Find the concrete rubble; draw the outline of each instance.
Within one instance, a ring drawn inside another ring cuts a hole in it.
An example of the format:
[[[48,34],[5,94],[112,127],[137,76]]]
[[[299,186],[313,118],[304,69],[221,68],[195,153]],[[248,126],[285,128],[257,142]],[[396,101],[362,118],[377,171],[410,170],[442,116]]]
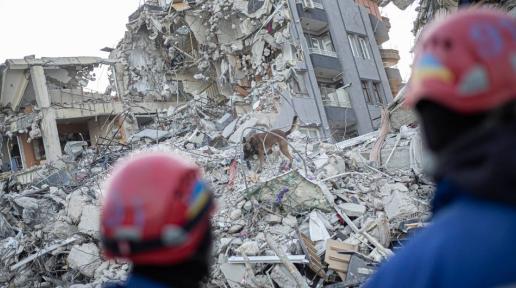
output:
[[[102,185],[117,159],[146,151],[165,151],[181,154],[201,166],[217,198],[218,209],[212,221],[214,238],[212,275],[204,287],[322,287],[336,283],[351,287],[360,285],[381,261],[390,256],[409,232],[423,226],[430,216],[429,202],[434,185],[422,175],[422,151],[418,128],[412,122],[335,143],[309,140],[297,131],[288,136],[294,161],[291,168],[277,149],[267,156],[262,173],[256,173],[257,161],[247,168],[242,155],[242,137],[255,132],[252,128],[270,129],[278,113],[280,96],[291,89],[288,81],[295,73],[292,68],[299,60],[289,35],[290,15],[286,0],[241,0],[179,1],[149,0],[131,15],[124,38],[110,53],[109,61],[96,60],[82,70],[71,73],[73,84],[88,80],[93,65],[103,62],[112,66],[110,92],[114,91],[121,110],[116,118],[105,117],[106,124],[97,130],[108,131],[95,139],[97,146],[70,139],[64,147],[65,155],[24,170],[12,169],[0,177],[0,287],[99,287],[105,282],[124,280],[131,267],[127,263],[104,260],[99,245],[99,217],[102,195]],[[47,112],[2,115],[31,133],[30,138],[42,138],[39,124]],[[345,248],[346,257],[326,257],[336,246]],[[166,109],[157,109],[159,103],[177,103]],[[0,126],[1,136],[14,133]]]
[[[99,209],[102,183],[116,159],[143,151],[169,151],[184,155],[201,166],[218,199],[219,207],[213,220],[215,239],[213,253],[213,273],[206,287],[247,287],[292,287],[296,280],[283,261],[267,243],[268,236],[290,257],[308,285],[327,285],[344,281],[365,280],[365,276],[345,279],[353,264],[348,261],[332,263],[339,266],[338,270],[329,268],[325,262],[326,242],[330,240],[355,245],[357,250],[353,252],[361,266],[355,269],[373,271],[376,264],[386,258],[410,230],[424,225],[429,216],[429,200],[433,186],[411,168],[409,153],[401,153],[396,159],[404,164],[387,166],[366,160],[378,136],[366,137],[350,146],[346,143],[309,145],[303,138],[289,140],[294,147],[309,147],[301,153],[295,153],[294,170],[284,170],[283,160],[277,151],[270,156],[261,174],[248,169],[241,160],[241,144],[226,144],[215,147],[206,143],[192,149],[184,146],[190,140],[190,133],[177,132],[163,124],[164,130],[171,131],[171,136],[158,144],[143,137],[129,145],[111,145],[98,151],[87,147],[75,162],[68,163],[61,168],[73,175],[67,185],[48,185],[46,181],[37,180],[25,186],[7,179],[0,195],[0,233],[3,239],[0,243],[1,262],[0,276],[3,283],[16,283],[16,287],[53,286],[98,287],[104,282],[124,279],[130,266],[124,263],[103,260],[99,250]],[[33,254],[70,237],[75,237],[73,241],[41,255],[15,269],[11,268]],[[174,119],[192,119],[199,116],[195,111],[186,110],[159,121],[172,123]],[[321,264],[322,276],[310,268],[310,249]],[[195,120],[182,123],[188,131],[201,130],[201,124]],[[305,235],[314,247],[307,247],[300,235]],[[394,132],[385,139],[396,139],[401,132]],[[232,160],[236,160],[237,170],[231,170]],[[320,170],[321,166],[333,165],[332,169]],[[385,141],[386,150],[391,150],[390,141]],[[409,142],[417,133],[407,135]],[[407,143],[399,143],[398,147],[406,147]],[[334,169],[343,172],[336,175]],[[347,224],[346,217],[354,227]]]

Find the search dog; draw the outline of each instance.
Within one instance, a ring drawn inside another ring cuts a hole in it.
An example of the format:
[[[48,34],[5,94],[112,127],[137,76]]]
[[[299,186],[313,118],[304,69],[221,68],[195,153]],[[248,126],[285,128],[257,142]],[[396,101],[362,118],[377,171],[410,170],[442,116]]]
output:
[[[255,134],[246,139],[244,136],[243,141],[244,160],[246,161],[248,169],[251,170],[250,161],[254,155],[257,155],[260,162],[258,173],[262,170],[265,158],[265,153],[270,154],[272,153],[272,147],[277,144],[281,152],[289,161],[289,167],[291,167],[293,159],[288,149],[287,136],[297,129],[299,125],[299,119],[297,115],[292,118],[293,120],[290,129],[286,132],[279,129],[276,129],[269,132],[264,132]]]

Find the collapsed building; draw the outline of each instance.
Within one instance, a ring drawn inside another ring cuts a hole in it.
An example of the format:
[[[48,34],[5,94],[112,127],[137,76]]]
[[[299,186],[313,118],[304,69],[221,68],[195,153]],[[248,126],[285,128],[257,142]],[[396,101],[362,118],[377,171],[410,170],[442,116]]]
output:
[[[45,163],[59,160],[68,149],[72,149],[73,144],[96,147],[112,137],[124,142],[129,136],[130,129],[138,124],[135,115],[153,115],[159,110],[169,109],[171,103],[154,101],[144,102],[136,107],[129,105],[115,93],[88,92],[86,88],[88,82],[95,80],[94,68],[101,65],[114,66],[115,61],[94,57],[77,57],[45,58],[26,57],[22,59],[10,59],[0,66],[0,103],[4,108],[1,143],[2,171],[15,172],[19,170],[29,170]],[[131,119],[126,111],[131,111]],[[31,181],[29,176],[26,181]]]
[[[401,87],[401,76],[395,66],[400,56],[396,50],[379,48],[388,38],[389,21],[380,14],[377,3],[371,0],[348,1],[245,1],[241,0],[198,3],[177,1],[148,1],[130,16],[126,34],[117,47],[103,49],[110,54],[109,59],[88,57],[11,59],[1,66],[1,103],[8,113],[2,133],[2,164],[4,172],[30,168],[60,158],[68,141],[83,141],[94,147],[114,133],[123,143],[141,126],[149,123],[155,115],[179,106],[192,99],[197,107],[202,106],[205,120],[225,114],[226,123],[239,122],[266,129],[283,128],[289,125],[294,115],[299,115],[302,125],[301,130],[307,137],[338,141],[379,129],[381,108],[386,106]],[[88,92],[84,89],[88,82],[95,79],[93,69],[101,65],[109,66],[110,85],[106,93]],[[227,131],[228,137],[236,131]]]
[[[386,106],[400,89],[401,77],[395,66],[400,57],[396,50],[380,49],[380,45],[388,40],[389,20],[381,16],[376,2],[370,0],[320,1],[205,1],[201,4],[178,1],[149,1],[129,17],[128,30],[123,40],[111,52],[110,59],[118,61],[120,90],[133,99],[147,97],[162,99],[176,96],[195,97],[198,102],[226,105],[235,118],[253,112],[251,124],[269,129],[287,127],[294,115],[298,115],[302,123],[302,131],[310,137],[337,140],[373,131],[379,127],[380,108]]]

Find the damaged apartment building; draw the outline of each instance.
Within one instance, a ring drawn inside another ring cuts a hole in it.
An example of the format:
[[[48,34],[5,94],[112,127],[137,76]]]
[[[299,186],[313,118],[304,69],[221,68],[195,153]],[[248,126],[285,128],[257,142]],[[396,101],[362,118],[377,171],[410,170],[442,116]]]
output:
[[[116,47],[102,49],[109,54],[109,59],[94,57],[75,57],[10,59],[0,66],[0,103],[4,112],[0,136],[2,171],[14,171],[30,168],[59,158],[74,145],[95,146],[114,140],[123,144],[140,128],[150,123],[162,113],[174,113],[175,107],[182,106],[197,111],[201,118],[196,120],[208,131],[213,123],[225,127],[222,136],[237,144],[254,126],[266,129],[289,127],[294,115],[298,115],[301,123],[300,131],[312,138],[337,141],[377,129],[380,122],[380,110],[387,105],[400,88],[401,77],[395,66],[400,57],[396,50],[382,49],[380,45],[388,40],[389,20],[380,14],[377,2],[370,0],[217,0],[200,2],[176,0],[149,0],[130,16],[125,35]],[[92,92],[86,88],[89,82],[96,81],[95,68],[107,66],[108,89],[104,92]]]
[[[116,91],[101,93],[88,91],[86,87],[89,82],[96,80],[94,69],[102,65],[113,67],[115,61],[94,57],[85,57],[37,58],[30,56],[23,59],[9,59],[0,66],[0,103],[3,108],[0,136],[2,171],[15,172],[59,159],[67,149],[73,149],[73,145],[95,146],[100,145],[107,139],[113,139],[124,142],[128,137],[126,133],[136,126],[138,120],[135,115],[143,114],[148,117],[149,112],[170,107],[166,102],[141,103],[138,107],[128,107],[127,102],[120,98]],[[127,116],[127,111],[131,111],[131,117]]]
[[[124,94],[160,98],[174,91],[188,99],[195,99],[195,104],[214,108],[229,107],[230,113],[222,119],[223,124],[243,122],[245,127],[255,126],[267,129],[288,127],[294,115],[299,115],[301,122],[301,131],[311,137],[329,140],[338,140],[378,129],[380,121],[380,109],[388,104],[400,88],[401,76],[395,66],[400,57],[397,50],[381,49],[380,45],[388,40],[389,20],[380,15],[377,2],[370,0],[311,0],[303,1],[263,0],[207,1],[203,2],[158,0],[147,2],[130,16],[125,37],[111,52],[110,58],[118,61],[118,76]],[[229,130],[225,136],[230,136],[234,131]]]

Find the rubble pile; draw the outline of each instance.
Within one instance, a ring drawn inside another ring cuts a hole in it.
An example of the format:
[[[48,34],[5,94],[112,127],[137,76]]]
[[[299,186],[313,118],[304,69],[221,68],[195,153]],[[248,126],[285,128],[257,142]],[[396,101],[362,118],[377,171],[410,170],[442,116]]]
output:
[[[25,287],[97,287],[105,282],[124,279],[130,267],[126,263],[103,260],[99,245],[99,210],[102,192],[102,183],[117,159],[143,151],[169,151],[183,155],[201,166],[217,197],[217,212],[213,220],[215,239],[213,250],[213,270],[206,287],[290,287],[339,283],[352,286],[363,282],[379,262],[392,254],[392,248],[401,245],[404,237],[410,230],[423,226],[429,214],[428,200],[433,187],[411,165],[411,157],[406,150],[418,135],[416,129],[402,127],[403,132],[387,135],[382,153],[395,160],[396,165],[384,165],[366,160],[373,144],[380,138],[376,132],[335,144],[309,140],[297,131],[291,134],[289,140],[294,157],[293,169],[275,147],[260,174],[255,172],[258,164],[253,162],[249,171],[242,158],[242,144],[229,142],[231,135],[220,136],[232,124],[235,131],[242,131],[247,121],[235,121],[224,115],[217,120],[209,121],[202,119],[205,113],[202,109],[179,109],[156,116],[156,121],[135,135],[129,144],[107,143],[95,149],[77,145],[58,163],[43,165],[37,179],[28,184],[19,183],[13,176],[2,179],[0,222],[0,283]]]
[[[110,54],[110,59],[116,60],[115,71],[111,78],[112,83],[126,103],[128,109],[142,101],[171,101],[184,102],[192,99],[206,106],[222,107],[227,111],[233,108],[238,115],[254,110],[270,117],[262,117],[265,125],[271,126],[273,122],[270,118],[271,113],[278,113],[279,100],[283,92],[290,91],[289,81],[296,73],[293,68],[300,60],[298,50],[290,34],[291,18],[286,0],[249,1],[245,0],[233,1],[164,1],[148,1],[130,16],[125,37]]]
[[[77,155],[67,155],[60,163],[48,164],[39,170],[40,176],[29,184],[21,184],[12,176],[2,179],[2,189],[0,196],[0,250],[2,265],[0,271],[0,283],[7,285],[2,287],[68,287],[70,283],[93,282],[94,278],[98,284],[113,279],[120,279],[124,277],[128,268],[127,264],[120,264],[102,261],[98,245],[101,185],[108,168],[122,153],[114,151],[107,155],[100,156],[92,150],[82,150],[78,163],[70,160]]]

